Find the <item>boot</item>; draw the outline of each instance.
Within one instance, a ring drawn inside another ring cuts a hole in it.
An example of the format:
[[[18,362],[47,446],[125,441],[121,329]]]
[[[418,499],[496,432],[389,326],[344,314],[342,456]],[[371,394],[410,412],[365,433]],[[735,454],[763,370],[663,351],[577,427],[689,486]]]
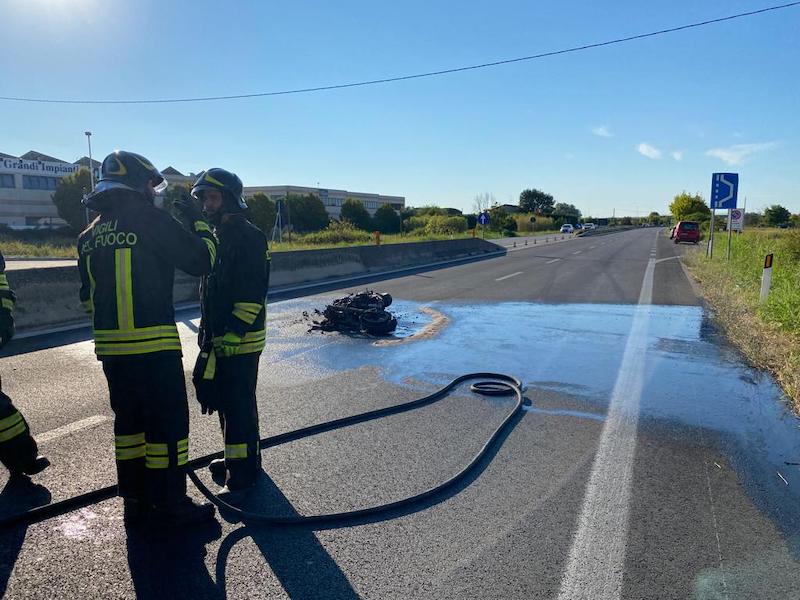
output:
[[[22,470],[25,474],[29,475],[33,475],[37,474],[41,472],[51,465],[50,461],[46,457],[42,456],[37,456],[31,464],[27,466]]]
[[[213,505],[208,503],[197,503],[187,496],[175,503],[153,506],[150,518],[150,525],[154,527],[161,528],[181,527],[183,526],[213,521],[215,513],[215,509]]]
[[[225,482],[227,474],[225,459],[223,458],[211,461],[208,466],[209,471],[214,482],[221,485]]]

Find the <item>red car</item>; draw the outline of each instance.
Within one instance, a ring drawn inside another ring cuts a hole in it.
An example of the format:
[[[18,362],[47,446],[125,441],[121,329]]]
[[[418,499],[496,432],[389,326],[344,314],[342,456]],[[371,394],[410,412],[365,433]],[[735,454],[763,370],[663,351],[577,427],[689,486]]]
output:
[[[686,221],[681,221],[672,229],[671,239],[673,239],[675,244],[682,242],[690,242],[696,244],[700,241],[700,226],[698,222]]]

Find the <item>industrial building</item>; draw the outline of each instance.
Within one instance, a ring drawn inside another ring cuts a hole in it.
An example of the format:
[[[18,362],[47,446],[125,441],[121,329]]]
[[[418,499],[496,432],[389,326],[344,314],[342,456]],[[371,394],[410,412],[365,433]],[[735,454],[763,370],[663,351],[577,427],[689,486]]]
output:
[[[397,211],[401,211],[405,206],[405,198],[400,196],[389,196],[372,193],[352,192],[345,190],[328,189],[286,185],[279,186],[255,186],[245,187],[245,196],[252,196],[259,192],[266,195],[274,201],[285,199],[287,195],[315,195],[319,197],[329,215],[336,220],[340,217],[341,207],[345,200],[352,199],[361,201],[367,211],[373,216],[378,208],[384,204],[388,204]]]

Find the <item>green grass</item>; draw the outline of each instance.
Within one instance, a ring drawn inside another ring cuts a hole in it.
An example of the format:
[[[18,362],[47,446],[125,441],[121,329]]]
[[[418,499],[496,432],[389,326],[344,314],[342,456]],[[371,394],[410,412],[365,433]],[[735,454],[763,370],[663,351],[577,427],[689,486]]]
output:
[[[43,257],[66,258],[77,258],[76,240],[72,240],[68,238],[60,238],[47,241],[33,241],[14,239],[10,239],[4,236],[0,236],[0,249],[6,258],[13,257]]]
[[[775,229],[753,229],[732,237],[731,260],[726,260],[727,234],[716,234],[714,240],[714,259],[707,259],[704,250],[704,243],[698,251],[687,254],[686,262],[701,288],[720,325],[729,337],[755,365],[773,372],[788,394],[794,399],[796,408],[800,411],[800,232]],[[771,292],[763,305],[759,299],[764,260],[767,254],[774,254]]]

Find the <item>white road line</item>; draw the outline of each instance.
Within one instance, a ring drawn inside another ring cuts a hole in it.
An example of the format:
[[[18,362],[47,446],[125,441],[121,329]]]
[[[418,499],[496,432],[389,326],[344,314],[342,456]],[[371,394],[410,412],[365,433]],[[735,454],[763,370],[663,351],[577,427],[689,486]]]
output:
[[[110,416],[100,415],[96,415],[80,420],[34,436],[38,443],[46,443],[53,440],[76,432],[80,430],[90,428],[110,420]]]
[[[645,272],[638,304],[634,311],[633,319],[604,424],[567,565],[560,585],[559,600],[616,600],[621,598],[626,552],[631,484],[636,445],[639,410],[645,375],[645,363],[655,260],[650,258]]]
[[[519,275],[523,273],[524,272],[517,272],[498,278],[496,278],[495,281],[502,281]]]
[[[572,253],[574,255],[581,254],[582,252],[583,251],[579,250]]]
[[[545,264],[551,264],[557,262],[562,259],[560,259],[556,258],[546,262]]]
[[[595,246],[590,246],[589,249],[593,249],[597,247]]]

